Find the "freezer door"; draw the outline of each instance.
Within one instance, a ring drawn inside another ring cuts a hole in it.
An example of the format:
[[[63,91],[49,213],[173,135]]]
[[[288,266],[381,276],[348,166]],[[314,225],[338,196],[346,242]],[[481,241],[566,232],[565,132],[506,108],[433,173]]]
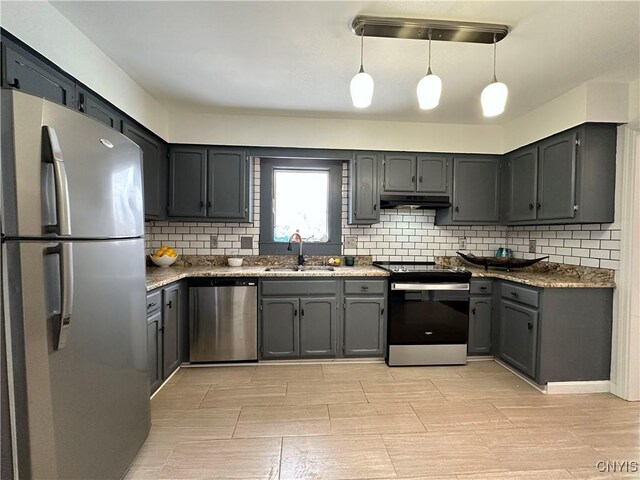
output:
[[[143,232],[143,208],[141,152],[137,145],[118,132],[69,108],[20,92],[3,90],[2,95],[2,165],[4,234],[9,237],[28,237],[61,236],[76,238],[117,238],[141,236]]]
[[[147,437],[150,425],[147,361],[143,239],[130,240],[69,242],[66,249],[61,243],[27,242],[4,242],[7,274],[11,281],[8,299],[13,385],[15,401],[12,407],[21,423],[16,429],[20,478],[75,479],[117,479],[122,477]],[[61,314],[64,310],[68,321],[66,342],[59,344]],[[64,270],[68,263],[72,263],[71,282]],[[72,301],[68,306],[63,305],[70,288]]]

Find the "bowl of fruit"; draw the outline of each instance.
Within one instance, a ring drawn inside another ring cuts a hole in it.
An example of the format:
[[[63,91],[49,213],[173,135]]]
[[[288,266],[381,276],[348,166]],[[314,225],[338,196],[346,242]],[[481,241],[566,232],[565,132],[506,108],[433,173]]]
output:
[[[160,267],[167,267],[175,263],[177,259],[177,255],[173,249],[165,246],[161,246],[154,254],[150,255],[151,261],[156,265]]]

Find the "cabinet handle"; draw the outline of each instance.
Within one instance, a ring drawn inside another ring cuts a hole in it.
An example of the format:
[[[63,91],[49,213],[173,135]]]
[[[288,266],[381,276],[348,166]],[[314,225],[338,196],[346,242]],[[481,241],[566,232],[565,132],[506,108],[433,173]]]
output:
[[[13,87],[17,89],[21,89],[19,79],[15,78],[13,83],[7,83],[8,86]]]
[[[423,183],[423,178],[421,175],[419,178],[419,183]]]
[[[486,286],[482,286],[481,285],[480,290],[485,290],[488,288]]]
[[[294,309],[294,317],[297,317],[298,315],[298,310],[296,309]]]
[[[511,295],[517,298],[519,295],[517,292],[510,292]]]
[[[304,309],[301,309],[301,316],[304,316]]]
[[[532,210],[533,210],[534,206],[534,205],[533,203],[529,203],[529,209]]]
[[[369,287],[366,285],[362,285],[361,288],[363,290],[368,290]]]
[[[381,316],[385,315],[384,314],[385,310],[383,307],[381,310]]]
[[[455,212],[459,212],[459,208],[457,205],[455,208]]]
[[[533,325],[532,322],[528,322],[528,329],[531,330],[533,329]]]
[[[211,208],[212,204],[211,201],[207,201],[206,205],[208,209]]]
[[[475,306],[472,310],[472,314],[475,315],[476,315],[476,310]]]
[[[85,113],[85,95],[82,93],[80,93],[79,98],[79,108],[80,112]]]
[[[172,307],[172,301],[169,301],[166,305],[167,307],[171,309]]]
[[[536,208],[539,209],[541,208],[541,204],[540,203],[536,203]]]
[[[204,209],[204,205],[205,207],[204,201],[200,201],[200,209]]]
[[[374,204],[373,209],[375,212],[377,209],[377,204]]]
[[[149,304],[148,303],[147,308],[149,308],[153,307],[157,305],[157,302],[154,302]]]
[[[158,330],[160,332],[164,332],[165,328],[164,329],[164,325],[163,325],[159,327]]]
[[[413,175],[411,180],[413,184],[414,182],[415,184],[416,177],[414,176]]]

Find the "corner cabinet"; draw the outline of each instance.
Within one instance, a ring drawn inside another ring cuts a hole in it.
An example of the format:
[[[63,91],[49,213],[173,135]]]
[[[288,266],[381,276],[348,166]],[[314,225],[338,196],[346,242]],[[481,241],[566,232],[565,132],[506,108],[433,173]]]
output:
[[[167,150],[164,142],[147,131],[127,121],[123,121],[123,134],[133,141],[140,147],[143,157],[144,207],[145,215],[145,219],[154,220],[158,220],[165,217],[166,179]],[[97,114],[97,110],[93,111]]]
[[[454,224],[467,225],[498,224],[500,220],[500,156],[453,156],[453,180],[452,207],[436,209],[436,225],[450,225]]]
[[[504,221],[507,225],[597,223],[611,223],[614,219],[615,166],[616,146],[616,126],[611,124],[587,124],[558,134],[511,153],[506,158],[503,206]]]
[[[537,342],[538,326],[538,310],[509,300],[503,299],[501,303],[500,320],[500,357],[508,362],[529,376],[534,378],[536,371]]]
[[[377,154],[358,153],[354,155],[349,164],[349,197],[348,224],[374,224],[380,222],[380,201],[379,178],[378,172],[379,168],[379,158]]]
[[[470,283],[469,324],[468,347],[468,354],[473,355],[490,355],[492,348],[493,298],[492,300],[493,284],[492,280],[482,279],[472,279]]]
[[[181,146],[172,146],[170,150],[169,165],[169,192],[168,213],[170,217],[199,220],[246,222],[251,221],[251,181],[252,169],[251,161],[245,150]]]

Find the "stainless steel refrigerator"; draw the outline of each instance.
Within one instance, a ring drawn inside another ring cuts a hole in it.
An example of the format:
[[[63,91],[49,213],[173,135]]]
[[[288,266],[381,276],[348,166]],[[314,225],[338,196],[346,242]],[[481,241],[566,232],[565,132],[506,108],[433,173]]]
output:
[[[2,311],[9,418],[2,426],[10,428],[14,469],[21,478],[56,479],[121,479],[146,438],[150,427],[146,337],[143,203],[140,148],[123,135],[67,107],[10,89],[1,91],[1,153]]]

